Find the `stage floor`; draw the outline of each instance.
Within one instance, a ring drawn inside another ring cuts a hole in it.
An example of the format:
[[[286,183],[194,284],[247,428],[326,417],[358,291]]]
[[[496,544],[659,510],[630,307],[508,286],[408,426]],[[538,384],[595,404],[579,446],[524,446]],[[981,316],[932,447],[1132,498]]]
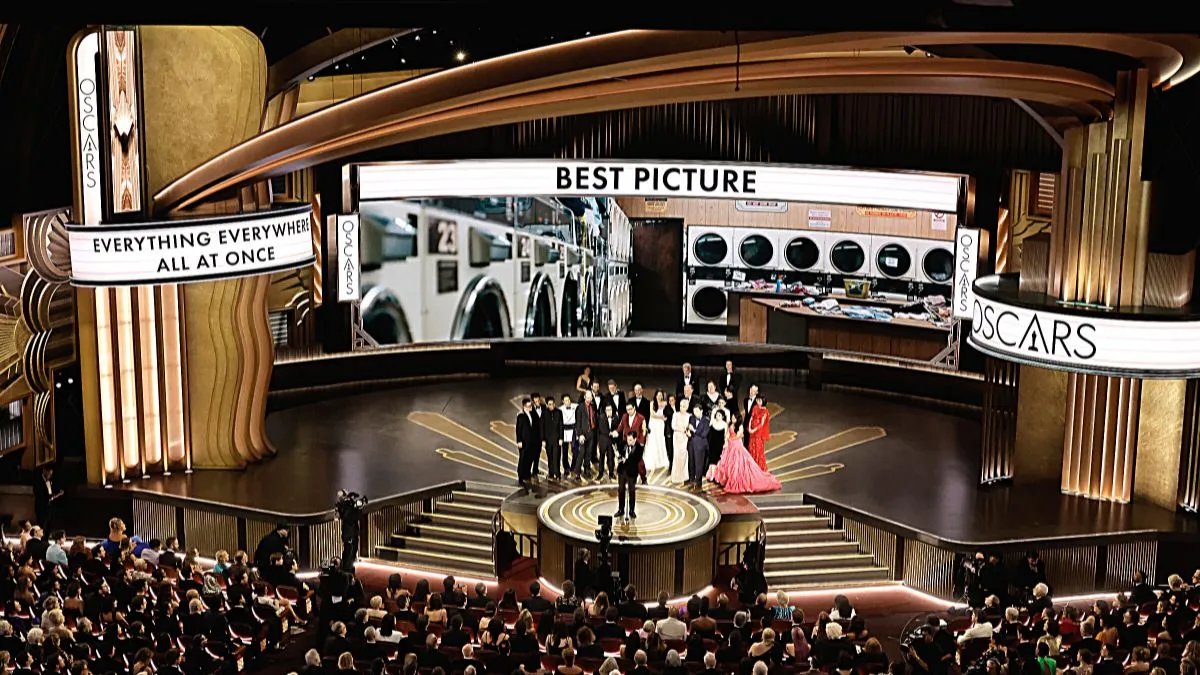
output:
[[[773,386],[763,388],[773,410],[767,462],[787,492],[811,494],[946,542],[974,545],[1009,541],[1152,531],[1196,531],[1195,522],[1154,506],[1107,504],[1061,495],[1055,485],[979,487],[978,423],[961,417],[855,394]],[[559,396],[574,385],[573,375],[552,375],[539,378],[483,379],[416,386],[333,399],[274,412],[267,418],[267,430],[279,456],[240,472],[208,471],[144,479],[122,487],[283,513],[306,514],[330,509],[336,490],[344,487],[376,499],[451,480],[469,480],[516,486],[516,450],[513,431],[520,398],[532,391]],[[673,386],[672,373],[642,378],[646,387]],[[625,387],[635,379],[630,374],[598,373],[603,380],[612,375]],[[651,474],[651,483],[667,484],[665,469]]]

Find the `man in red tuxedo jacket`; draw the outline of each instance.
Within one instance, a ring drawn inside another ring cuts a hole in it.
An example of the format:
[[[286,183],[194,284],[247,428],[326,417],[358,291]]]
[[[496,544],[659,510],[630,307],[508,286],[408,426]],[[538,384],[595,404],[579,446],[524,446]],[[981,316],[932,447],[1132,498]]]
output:
[[[620,437],[624,438],[633,433],[637,435],[637,445],[645,447],[646,418],[637,411],[631,399],[626,406],[626,413],[621,416],[618,428]],[[639,459],[638,472],[642,483],[646,484],[646,472],[644,462]]]

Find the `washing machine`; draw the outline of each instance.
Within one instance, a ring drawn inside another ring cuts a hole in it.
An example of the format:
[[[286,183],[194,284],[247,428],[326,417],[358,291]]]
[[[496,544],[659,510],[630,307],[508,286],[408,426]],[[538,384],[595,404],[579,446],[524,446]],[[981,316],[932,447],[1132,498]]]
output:
[[[687,311],[686,322],[688,326],[725,326],[728,300],[725,290],[725,282],[720,280],[692,279],[689,283],[687,290]]]
[[[826,272],[846,276],[866,276],[871,273],[872,237],[867,234],[843,233],[830,233],[828,239]]]
[[[779,269],[785,271],[819,273],[827,271],[826,254],[830,233],[806,231],[783,231],[780,236]]]
[[[939,240],[919,240],[916,261],[916,280],[929,284],[952,285],[954,270],[954,242]]]
[[[902,280],[911,280],[916,279],[918,262],[917,252],[920,247],[920,240],[909,238],[877,235],[873,237],[870,275],[879,279]]]
[[[450,256],[428,253],[422,256],[425,263],[425,317],[428,339],[500,339],[514,336],[512,319],[515,314],[513,239],[511,227],[473,218],[459,213],[426,208],[426,218],[457,223],[457,241],[467,243],[454,245],[457,255]],[[446,293],[454,276],[457,276],[458,303],[454,305]]]
[[[730,267],[735,265],[735,257],[733,237],[734,228],[693,225],[687,229],[688,247],[687,252],[687,266],[696,267]]]
[[[779,252],[779,234],[776,230],[752,228],[734,228],[733,237],[735,260],[734,267],[761,270],[774,270],[778,268]]]

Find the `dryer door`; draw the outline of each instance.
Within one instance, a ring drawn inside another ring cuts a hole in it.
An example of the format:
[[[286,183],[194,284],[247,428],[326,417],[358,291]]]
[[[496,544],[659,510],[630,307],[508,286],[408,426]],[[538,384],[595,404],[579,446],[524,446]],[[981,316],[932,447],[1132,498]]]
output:
[[[692,307],[696,315],[706,320],[720,320],[726,312],[727,306],[727,296],[723,289],[713,286],[703,286],[696,289],[692,296]]]
[[[858,242],[851,240],[843,240],[834,244],[830,250],[829,260],[835,271],[844,274],[855,274],[862,273],[866,264],[866,255],[864,249]]]
[[[699,235],[693,243],[693,254],[697,262],[702,265],[719,265],[725,260],[729,250],[729,244],[724,237],[718,234],[709,232]]]
[[[899,244],[894,242],[885,244],[876,253],[876,269],[883,275],[892,279],[898,279],[910,274],[912,267],[912,257],[908,250]]]
[[[797,271],[807,271],[817,267],[820,261],[821,251],[817,243],[809,237],[799,236],[790,240],[785,248],[784,255],[788,266]]]
[[[741,260],[744,265],[755,268],[762,268],[771,263],[774,257],[774,245],[771,240],[760,234],[753,234],[741,239],[738,252]]]
[[[922,271],[925,277],[933,283],[950,284],[953,277],[953,255],[949,249],[943,248],[931,248],[924,254],[922,262]]]

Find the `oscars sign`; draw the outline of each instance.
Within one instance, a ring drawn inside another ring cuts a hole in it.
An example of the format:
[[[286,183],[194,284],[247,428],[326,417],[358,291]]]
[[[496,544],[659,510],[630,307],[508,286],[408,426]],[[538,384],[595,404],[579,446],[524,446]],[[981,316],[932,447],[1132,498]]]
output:
[[[72,285],[88,287],[114,287],[179,283],[233,278],[278,272],[312,265],[315,260],[312,236],[312,211],[310,205],[234,216],[111,225],[68,225]]]

